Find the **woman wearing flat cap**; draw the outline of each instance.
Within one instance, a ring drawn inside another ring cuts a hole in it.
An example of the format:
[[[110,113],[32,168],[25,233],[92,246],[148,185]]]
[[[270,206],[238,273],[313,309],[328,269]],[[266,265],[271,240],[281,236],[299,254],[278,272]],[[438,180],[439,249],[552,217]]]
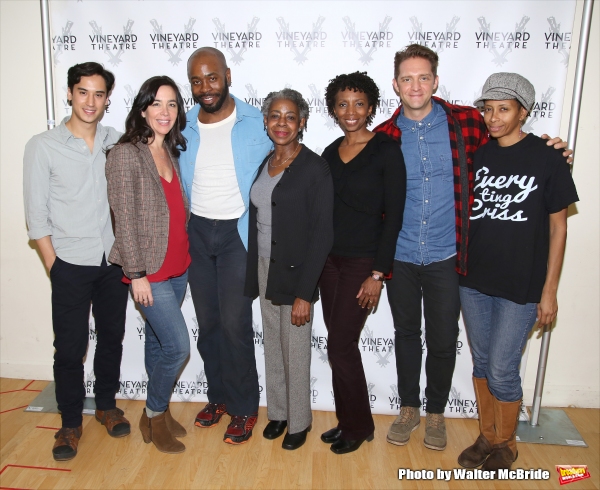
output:
[[[528,80],[516,73],[495,73],[485,81],[481,97],[474,104],[481,109],[492,140],[477,150],[474,156],[474,201],[469,224],[468,274],[460,277],[460,295],[464,319],[474,364],[473,372],[479,416],[480,435],[475,443],[460,454],[458,461],[464,467],[473,468],[483,464],[482,470],[510,469],[517,456],[516,431],[522,395],[519,366],[523,349],[529,333],[537,320],[538,327],[550,324],[557,316],[557,288],[565,247],[567,227],[567,207],[578,200],[569,166],[560,151],[548,146],[546,142],[537,136],[523,132],[523,125],[535,101],[535,89]]]

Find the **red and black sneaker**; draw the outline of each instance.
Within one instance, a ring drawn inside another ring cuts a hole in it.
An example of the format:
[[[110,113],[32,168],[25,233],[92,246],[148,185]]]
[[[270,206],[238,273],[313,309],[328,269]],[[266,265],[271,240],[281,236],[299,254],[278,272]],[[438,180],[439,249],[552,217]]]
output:
[[[205,407],[198,413],[195,419],[195,426],[203,428],[208,428],[217,425],[222,417],[226,412],[226,405],[224,404],[207,403]]]
[[[230,424],[228,426],[224,436],[224,442],[235,445],[242,444],[248,441],[252,435],[252,430],[256,423],[258,415],[258,413],[253,413],[255,414],[244,416],[232,416]]]

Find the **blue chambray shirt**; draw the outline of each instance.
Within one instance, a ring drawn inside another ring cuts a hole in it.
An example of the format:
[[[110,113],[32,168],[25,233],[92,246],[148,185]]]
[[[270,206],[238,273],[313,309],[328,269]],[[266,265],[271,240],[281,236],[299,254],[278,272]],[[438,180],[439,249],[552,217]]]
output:
[[[238,232],[247,251],[248,245],[248,238],[250,190],[258,169],[264,159],[273,146],[264,128],[263,116],[258,109],[232,96],[236,106],[236,118],[231,135],[231,141],[236,175],[240,192],[246,209],[238,221]],[[201,106],[197,104],[186,113],[186,127],[182,133],[187,142],[187,150],[181,153],[179,160],[182,182],[191,206],[192,196],[192,186],[197,155],[200,144],[200,133],[198,129],[198,116]]]
[[[413,121],[404,116],[403,108],[396,122],[402,133],[402,149],[407,172],[407,190],[403,224],[396,246],[395,260],[424,265],[444,260],[456,254],[455,206],[453,180],[453,167],[446,111],[432,99],[433,109],[422,121]]]

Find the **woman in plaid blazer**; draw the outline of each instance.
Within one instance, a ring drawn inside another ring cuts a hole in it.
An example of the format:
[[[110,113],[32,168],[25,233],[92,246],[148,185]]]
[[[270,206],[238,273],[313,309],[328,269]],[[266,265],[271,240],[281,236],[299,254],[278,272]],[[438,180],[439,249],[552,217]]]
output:
[[[121,265],[124,273],[123,281],[130,284],[134,299],[138,303],[145,318],[145,365],[149,378],[146,404],[139,425],[145,443],[153,442],[159,452],[178,453],[185,451],[185,446],[175,438],[185,436],[187,431],[169,414],[168,405],[174,384],[191,350],[187,327],[180,308],[187,286],[187,270],[191,261],[186,227],[189,216],[189,205],[181,184],[178,162],[179,148],[187,148],[181,132],[186,125],[183,101],[175,82],[165,75],[148,79],[141,87],[126,121],[126,131],[115,146],[107,154],[106,170],[109,201],[115,220],[115,242],[108,261]]]

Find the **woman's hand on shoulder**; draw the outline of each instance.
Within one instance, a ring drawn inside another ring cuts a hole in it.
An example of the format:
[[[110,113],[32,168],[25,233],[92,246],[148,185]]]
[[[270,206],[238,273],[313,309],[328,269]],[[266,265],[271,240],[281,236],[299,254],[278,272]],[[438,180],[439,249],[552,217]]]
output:
[[[310,320],[310,303],[300,298],[296,298],[292,306],[291,321],[292,324],[299,327],[309,322]]]

